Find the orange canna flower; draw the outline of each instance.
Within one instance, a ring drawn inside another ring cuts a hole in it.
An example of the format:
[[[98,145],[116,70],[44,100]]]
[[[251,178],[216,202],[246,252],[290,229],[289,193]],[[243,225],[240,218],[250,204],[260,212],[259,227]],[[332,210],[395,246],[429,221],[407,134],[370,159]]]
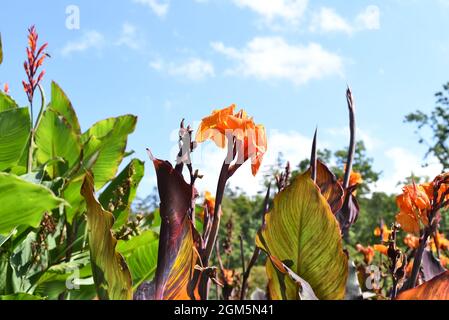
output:
[[[442,266],[446,268],[449,267],[449,258],[445,256],[441,255],[440,256],[440,262]]]
[[[211,115],[203,119],[197,132],[196,141],[200,143],[210,140],[214,141],[217,146],[224,149],[228,144],[229,140],[235,138],[238,143],[239,150],[242,150],[240,155],[243,159],[243,162],[249,159],[252,161],[252,173],[255,176],[259,170],[265,153],[267,149],[267,143],[266,134],[264,126],[255,124],[253,119],[248,116],[246,112],[242,110],[235,114],[235,104],[221,110],[214,110]]]
[[[5,83],[4,86],[4,91],[3,89],[4,93],[8,94],[9,92],[9,87],[8,83]]]
[[[436,235],[437,241],[440,249],[447,250],[449,250],[449,240],[447,239],[446,238],[444,234],[438,232]]]
[[[366,247],[366,248],[362,245],[361,244],[357,244],[356,248],[358,252],[363,254],[364,256],[364,260],[367,265],[371,264],[373,260],[375,253],[372,247],[370,246]]]
[[[224,269],[221,271],[223,272],[222,276],[223,280],[226,285],[231,286],[233,285],[235,272],[234,270]]]
[[[215,203],[215,199],[209,191],[206,191],[204,196],[205,200],[205,203],[204,203],[207,208],[210,215],[212,216],[214,215]]]
[[[389,241],[389,236],[391,235],[392,231],[384,224],[383,223],[382,228],[378,227],[376,227],[374,231],[374,235],[377,237],[381,237],[382,235],[382,241],[385,242]]]
[[[208,213],[211,217],[214,215],[215,205],[215,199],[209,191],[206,191],[204,194],[204,202],[203,204],[204,210],[202,210],[198,215],[198,219],[199,217],[200,221],[204,221],[204,217],[206,208]]]
[[[349,185],[350,187],[361,184],[363,181],[362,177],[360,173],[352,171],[350,175]]]
[[[375,251],[380,253],[386,256],[388,256],[388,247],[384,245],[374,245],[374,249]]]
[[[418,235],[422,224],[427,226],[429,222],[428,219],[428,213],[431,209],[431,202],[426,189],[427,186],[413,184],[403,188],[403,193],[397,197],[396,201],[400,211],[396,217],[396,220],[401,226],[404,231]]]
[[[420,239],[417,237],[410,234],[407,234],[404,239],[404,243],[411,249],[417,249],[419,246]]]

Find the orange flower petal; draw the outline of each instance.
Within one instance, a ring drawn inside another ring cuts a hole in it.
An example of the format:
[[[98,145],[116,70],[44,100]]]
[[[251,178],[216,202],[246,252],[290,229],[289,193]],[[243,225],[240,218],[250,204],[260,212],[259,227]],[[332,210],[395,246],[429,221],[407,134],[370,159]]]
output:
[[[374,245],[374,250],[384,255],[388,256],[388,247],[384,245]]]
[[[420,228],[419,224],[416,217],[405,212],[401,211],[396,217],[396,222],[400,224],[402,229],[407,232],[415,234],[419,234]]]

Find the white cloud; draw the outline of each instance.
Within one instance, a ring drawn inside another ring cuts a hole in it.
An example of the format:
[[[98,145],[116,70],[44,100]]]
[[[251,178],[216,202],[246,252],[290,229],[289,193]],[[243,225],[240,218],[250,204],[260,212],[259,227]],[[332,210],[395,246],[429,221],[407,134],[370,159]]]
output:
[[[253,11],[259,15],[263,18],[265,22],[270,23],[274,22],[278,18],[290,23],[296,23],[300,20],[304,13],[307,7],[308,0],[232,0],[236,5],[242,8],[247,8]]]
[[[399,147],[395,147],[386,150],[385,155],[387,158],[389,163],[376,185],[375,191],[379,191],[394,194],[400,193],[402,186],[398,185],[399,181],[403,181],[413,173],[416,176],[430,177],[431,179],[441,173],[442,168],[440,164],[432,159],[430,159],[430,165],[426,167],[422,167],[422,159],[414,153],[406,149]]]
[[[353,22],[351,23],[337,13],[334,9],[326,7],[322,7],[317,13],[313,14],[309,30],[313,32],[327,33],[332,32],[342,32],[347,34],[351,34],[358,31],[369,30],[376,30],[380,29],[380,9],[376,6],[370,5],[357,15]]]
[[[372,30],[376,30],[380,29],[380,10],[377,6],[373,5],[370,5],[362,12],[357,16],[356,21],[356,28],[361,29]]]
[[[115,43],[115,45],[120,46],[125,46],[131,49],[136,50],[140,48],[142,42],[139,38],[138,40],[137,32],[137,28],[133,25],[128,23],[124,23],[122,26],[121,34],[120,34],[118,39]]]
[[[357,140],[361,140],[364,142],[365,146],[368,151],[373,151],[383,146],[383,142],[379,139],[373,134],[358,127],[356,134],[357,136]],[[342,127],[340,128],[331,128],[326,130],[326,133],[330,134],[331,136],[336,138],[340,141],[345,141],[349,143],[349,138],[350,134],[349,127]]]
[[[168,0],[164,1],[154,0],[133,0],[133,2],[149,7],[157,16],[162,17],[166,16],[168,12],[169,8],[169,2]]]
[[[250,165],[252,163],[249,161],[237,171],[237,173],[230,179],[229,186],[233,188],[237,187],[251,196],[255,195],[259,192],[264,192],[263,187],[264,172],[276,163],[279,153],[282,153],[285,160],[290,162],[293,168],[301,161],[310,157],[310,152],[312,143],[312,139],[304,136],[299,133],[294,131],[288,132],[283,132],[276,130],[272,130],[268,136],[268,150],[264,158],[261,169],[256,177],[252,177]],[[226,151],[218,148],[211,142],[207,142],[199,146],[201,147],[193,153],[193,161],[195,168],[199,169],[200,173],[204,174],[204,178],[198,181],[196,185],[201,194],[207,190],[213,192],[215,191],[222,164],[226,156]],[[320,144],[326,146],[321,142]]]
[[[353,30],[352,27],[346,20],[336,13],[334,9],[330,8],[322,7],[319,12],[313,15],[311,24],[310,29],[313,32],[337,32],[352,33]]]
[[[203,60],[199,58],[192,58],[187,61],[179,64],[173,63],[166,63],[162,60],[155,60],[150,63],[150,67],[157,71],[164,72],[172,76],[178,76],[192,80],[198,81],[203,80],[207,78],[215,76],[215,72],[213,64],[207,61]]]
[[[241,74],[245,76],[252,77],[262,80],[281,79],[290,81],[297,85],[301,85],[315,79],[320,79],[328,76],[339,75],[343,75],[343,59],[338,55],[325,50],[319,44],[311,43],[306,46],[302,45],[292,45],[288,43],[281,37],[258,37],[251,40],[243,49],[238,49],[231,47],[226,47],[222,42],[215,42],[211,44],[214,50],[224,55],[228,58],[236,62],[236,67],[227,71],[230,74]]]
[[[82,37],[74,41],[70,41],[62,48],[61,52],[63,56],[67,56],[73,53],[78,52],[83,52],[91,48],[100,49],[105,45],[105,40],[104,36],[100,33],[94,30],[88,31],[83,34]]]

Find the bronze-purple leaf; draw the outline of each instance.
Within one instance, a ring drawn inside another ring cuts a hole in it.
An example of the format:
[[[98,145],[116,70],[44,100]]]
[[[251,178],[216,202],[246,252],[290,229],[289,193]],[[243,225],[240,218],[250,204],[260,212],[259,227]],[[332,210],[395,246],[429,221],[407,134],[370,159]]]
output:
[[[156,170],[160,200],[160,208],[161,222],[158,264],[155,279],[155,300],[188,300],[193,298],[194,293],[189,292],[188,288],[192,278],[197,259],[197,255],[195,254],[193,228],[190,217],[190,213],[192,206],[192,187],[186,183],[182,175],[172,167],[170,163],[165,161],[154,159],[153,162]]]
[[[344,192],[342,187],[340,183],[335,176],[325,164],[322,161],[318,160],[316,162],[316,185],[320,188],[321,193],[328,202],[330,206],[333,213],[335,214],[342,209],[344,197],[343,199]]]
[[[337,220],[339,221],[340,227],[342,234],[346,234],[351,226],[357,221],[359,214],[360,210],[358,202],[354,193],[357,187],[357,185],[352,186],[345,190],[345,193],[343,205],[340,211],[336,215]]]

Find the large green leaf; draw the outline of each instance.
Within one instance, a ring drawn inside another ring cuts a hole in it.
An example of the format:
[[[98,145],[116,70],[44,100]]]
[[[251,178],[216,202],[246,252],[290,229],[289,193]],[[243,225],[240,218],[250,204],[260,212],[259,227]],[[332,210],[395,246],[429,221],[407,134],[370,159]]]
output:
[[[7,110],[18,108],[18,106],[16,102],[8,95],[0,90],[0,112]]]
[[[266,216],[266,224],[257,235],[257,245],[271,257],[275,257],[310,285],[318,298],[326,300],[343,299],[345,295],[345,289],[348,273],[348,260],[342,248],[342,241],[338,224],[325,197],[321,194],[319,189],[310,178],[308,171],[306,174],[298,176],[291,185],[276,196],[273,210]],[[269,278],[270,297],[275,300],[282,299],[299,299],[299,285],[287,277],[280,277],[276,272],[268,272],[274,267],[269,259],[267,269]]]
[[[13,300],[29,300],[27,301],[36,300],[44,300],[43,298],[38,296],[32,295],[25,293],[20,293],[18,294],[10,295],[0,296],[0,301]]]
[[[66,216],[68,223],[72,224],[74,218],[85,211],[85,203],[84,199],[81,195],[80,191],[85,177],[85,173],[81,173],[74,177],[66,184],[62,193],[63,198],[71,205],[66,208]]]
[[[23,153],[26,148],[30,133],[30,118],[28,108],[16,108],[1,112],[0,113],[0,171],[10,168],[18,163]]]
[[[66,297],[71,299],[75,296],[78,297],[83,293],[85,299],[92,300],[96,295],[96,291],[93,285],[92,270],[90,263],[89,252],[77,253],[73,254],[69,262],[64,262],[50,267],[40,276],[35,286],[34,293],[40,296],[48,298],[50,300],[58,300],[61,294],[66,293]]]
[[[4,173],[0,173],[0,201],[1,205],[0,214],[0,234],[6,235],[17,226],[24,225],[34,227],[38,227],[44,213],[60,206],[64,201],[58,198],[48,189],[43,186],[27,182],[13,175]]]
[[[46,109],[39,125],[36,131],[36,139],[35,139],[37,148],[36,153],[38,164],[42,165],[59,157],[64,159],[65,163],[58,162],[48,167],[49,174],[53,178],[63,175],[66,171],[74,166],[80,160],[81,148],[80,137],[72,127],[66,118],[60,113],[50,107]]]
[[[51,99],[50,108],[56,111],[64,117],[72,129],[76,134],[81,134],[81,130],[77,116],[70,101],[67,96],[64,92],[59,86],[56,82],[52,82],[51,89]]]
[[[131,204],[135,197],[138,186],[144,174],[144,162],[134,158],[130,163],[108,186],[102,193],[99,198],[99,200],[103,207],[112,212],[116,220],[114,227],[114,229],[120,228],[124,224],[127,222]]]
[[[97,123],[90,129],[82,135],[81,140],[84,145],[84,157],[87,163],[93,163],[89,169],[94,173],[95,179],[95,185],[96,189],[100,189],[116,175],[120,164],[124,157],[127,144],[128,135],[132,133],[135,129],[137,117],[130,115],[127,115],[116,118],[107,119]]]
[[[117,241],[111,232],[114,222],[114,216],[109,212],[105,211],[95,197],[94,181],[90,172],[87,172],[84,182],[82,186],[81,192],[87,203],[87,214],[88,233],[90,253],[93,275],[99,298],[106,300],[128,300],[132,299],[132,280],[130,272],[126,263],[122,255],[116,252]]]
[[[157,263],[158,250],[159,236],[154,232],[149,230],[127,241],[119,240],[117,246],[117,251],[119,252],[124,256],[132,275],[134,289],[137,289],[143,282],[152,280],[155,274]]]

